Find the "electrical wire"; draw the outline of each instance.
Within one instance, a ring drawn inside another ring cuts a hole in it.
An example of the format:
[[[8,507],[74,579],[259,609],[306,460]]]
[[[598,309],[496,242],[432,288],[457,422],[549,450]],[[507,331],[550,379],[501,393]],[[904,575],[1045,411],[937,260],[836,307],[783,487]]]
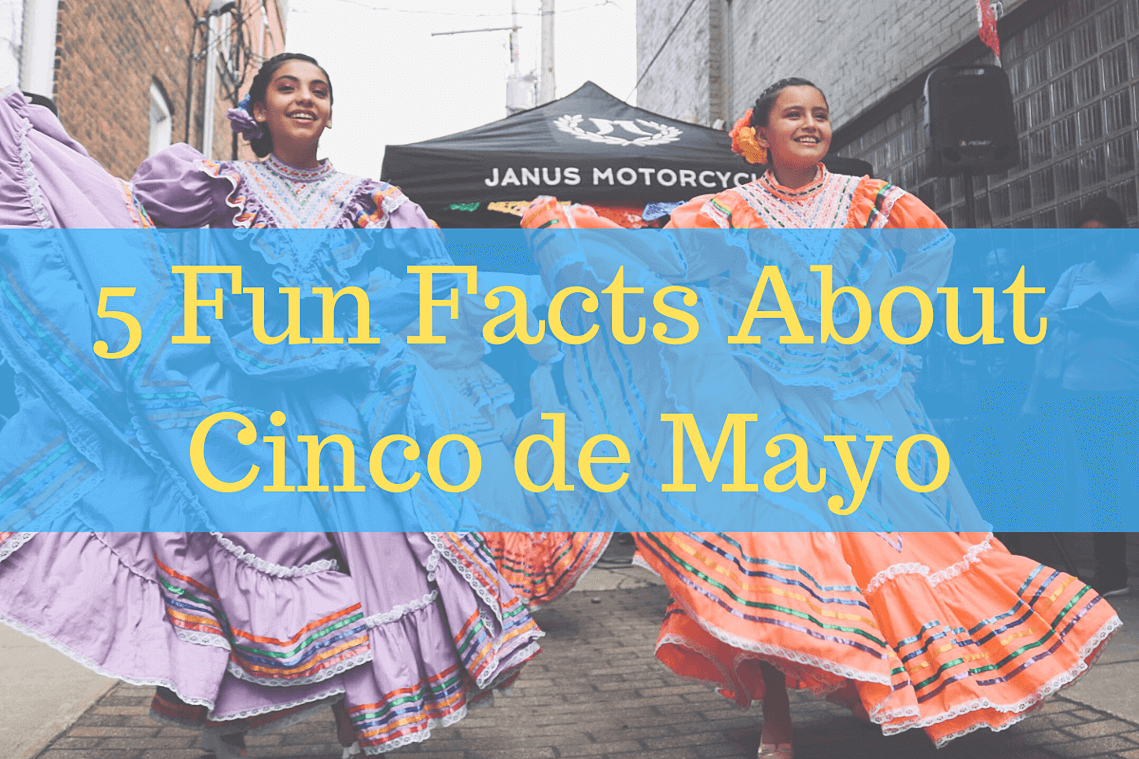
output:
[[[472,14],[456,12],[401,8],[386,6],[380,6],[358,0],[335,0],[335,1],[360,7],[368,10],[375,11],[421,15],[430,15],[460,17],[465,18],[485,18],[506,17],[512,15],[510,12]],[[565,9],[555,9],[555,15],[577,12],[607,6],[614,6],[621,11],[625,11],[615,0],[603,0],[594,4]],[[292,12],[307,13],[319,12],[311,8],[293,7]],[[518,12],[513,15],[522,16],[542,17],[543,13],[523,12]]]
[[[677,30],[689,11],[695,3],[695,0],[690,0],[688,5],[677,20],[660,46],[640,76],[632,89],[624,100],[628,101],[636,91],[639,85],[655,63]]]

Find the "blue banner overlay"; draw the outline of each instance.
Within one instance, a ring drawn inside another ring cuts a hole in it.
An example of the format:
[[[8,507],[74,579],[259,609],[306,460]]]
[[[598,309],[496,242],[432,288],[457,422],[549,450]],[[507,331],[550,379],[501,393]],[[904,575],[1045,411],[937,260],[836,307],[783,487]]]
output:
[[[286,230],[224,231],[0,230],[0,531],[423,531],[464,530],[525,531],[1139,531],[1136,379],[1139,375],[1139,236],[1127,230],[702,231],[540,230]]]

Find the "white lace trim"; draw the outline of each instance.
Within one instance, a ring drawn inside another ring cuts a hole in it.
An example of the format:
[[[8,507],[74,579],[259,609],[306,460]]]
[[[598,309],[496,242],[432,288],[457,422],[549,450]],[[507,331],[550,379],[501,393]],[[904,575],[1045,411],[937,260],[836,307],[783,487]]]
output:
[[[208,720],[220,722],[240,720],[306,705],[334,697],[345,692],[344,685],[337,685],[328,690],[292,701],[269,705],[224,715],[208,714]],[[275,729],[284,728],[285,724],[272,723]],[[256,732],[269,732],[269,730],[260,729]]]
[[[32,162],[31,147],[26,135],[33,129],[31,122],[24,117],[17,131],[17,139],[19,144],[20,166],[20,172],[31,207],[41,227],[49,230],[53,227]]]
[[[253,676],[245,670],[231,658],[227,663],[226,668],[229,673],[238,679],[264,686],[287,687],[320,683],[371,661],[373,657],[370,649],[365,652],[346,660],[340,662],[329,668],[312,675],[300,678],[292,678],[285,680]],[[273,709],[284,708],[278,706]]]
[[[970,565],[980,562],[980,554],[992,548],[991,540],[992,536],[988,535],[981,543],[971,546],[962,561],[928,576],[927,579],[931,586],[935,587],[942,582],[962,574]]]
[[[476,580],[473,573],[465,567],[443,542],[438,533],[429,533],[423,533],[436,549],[463,578],[485,604],[492,609],[500,625],[503,623],[502,611],[498,600],[480,583]]]
[[[631,561],[632,565],[644,569],[659,578],[663,580],[663,576],[645,560],[639,551],[634,553]]]
[[[323,571],[338,570],[339,566],[336,559],[323,559],[304,565],[296,567],[288,567],[270,562],[260,558],[249,552],[219,532],[211,533],[221,547],[241,561],[260,572],[283,579],[304,576]]]
[[[579,567],[578,571],[569,584],[567,589],[563,591],[560,595],[546,604],[535,603],[531,601],[527,603],[528,611],[533,612],[538,610],[568,593],[575,592],[590,570],[594,567],[609,545],[612,539],[613,533],[609,533],[603,544],[595,553],[592,561],[587,565]]]
[[[429,718],[424,728],[418,732],[397,738],[377,746],[362,746],[364,753],[368,755],[375,755],[385,753],[409,745],[426,741],[431,737],[431,729],[448,727],[458,722],[467,716],[468,707],[465,705],[456,711],[441,718]]]
[[[293,714],[268,722],[248,731],[247,735],[255,736],[279,731],[310,718],[335,703],[344,701],[340,694],[345,691],[341,689],[334,689],[327,691],[328,695],[326,699],[303,705]]]
[[[30,532],[15,533],[0,545],[0,562],[2,562],[13,554],[35,536],[38,533]]]
[[[10,617],[0,614],[0,622],[40,642],[61,653],[77,663],[99,675],[140,687],[164,687],[175,693],[181,701],[187,704],[213,708],[213,701],[189,697],[181,693],[173,682],[160,678],[136,678],[120,675],[107,670],[93,660],[76,652],[66,645],[46,635],[41,633]]]
[[[1058,675],[1031,694],[1013,704],[996,704],[987,699],[978,699],[955,707],[949,711],[923,720],[917,720],[899,725],[883,725],[883,735],[890,735],[912,728],[923,728],[962,716],[974,711],[989,709],[1005,714],[1014,713],[1015,717],[1002,725],[994,726],[981,722],[943,737],[935,742],[938,749],[952,740],[987,726],[993,733],[1005,730],[1028,716],[1050,696],[1079,679],[1089,668],[1092,663],[1087,661],[1088,657],[1123,625],[1118,617],[1113,617],[1081,648],[1079,661],[1066,671]]]
[[[1097,659],[1104,649],[1104,644],[1123,626],[1117,615],[1106,622],[1080,649],[1078,662],[1023,699],[1012,704],[997,704],[987,699],[976,699],[925,719],[916,719],[919,713],[917,707],[904,707],[886,712],[882,712],[883,703],[868,711],[871,721],[882,726],[883,735],[892,735],[914,728],[922,729],[957,718],[978,710],[991,709],[1003,714],[1014,713],[1016,717],[1001,725],[995,727],[982,721],[938,739],[935,744],[939,749],[951,741],[982,728],[987,727],[994,732],[1005,730],[1028,716],[1050,696],[1079,679],[1096,661],[1089,659],[1095,651]],[[733,671],[729,673],[713,654],[687,638],[670,633],[659,641],[657,648],[667,644],[684,647],[702,656],[718,670],[729,682],[738,683]],[[803,663],[801,656],[784,656],[778,653],[779,647],[755,644],[744,649]],[[701,626],[722,640],[733,636],[721,636],[701,622]],[[904,717],[916,718],[899,723],[887,724]],[[739,649],[744,647],[730,640],[724,640]],[[829,672],[841,675],[832,668],[821,667]],[[782,671],[778,661],[768,661]],[[846,679],[864,679],[845,675]],[[820,691],[814,695],[825,695],[827,691]],[[738,664],[742,657],[737,657],[734,664]],[[700,678],[688,678],[705,681]]]
[[[510,657],[499,662],[497,676],[483,689],[498,689],[505,692],[509,689],[499,687],[498,683],[509,676],[513,670],[522,666],[541,651],[541,645],[535,640],[512,653]],[[544,631],[537,637],[545,636]]]
[[[435,581],[435,574],[441,554],[437,548],[434,548],[431,554],[426,565],[427,579],[430,583]]]
[[[888,686],[892,684],[889,676],[870,673],[854,669],[836,662],[783,647],[743,638],[724,631],[710,624],[691,611],[686,609],[688,616],[707,632],[719,640],[737,649],[782,659],[822,670],[849,680],[876,683]]]
[[[383,197],[380,203],[378,210],[383,212],[382,217],[376,222],[371,223],[365,226],[366,229],[384,229],[389,226],[392,213],[408,201],[408,197],[400,191],[394,194]]]
[[[362,621],[370,628],[396,621],[413,612],[418,611],[434,603],[440,597],[437,589],[426,594],[423,598],[396,606],[390,611],[369,616]]]
[[[228,651],[232,650],[229,642],[222,635],[215,633],[208,633],[197,631],[186,630],[175,625],[173,629],[178,638],[184,642],[192,644],[219,648]]]
[[[905,574],[917,574],[922,575],[928,580],[929,578],[930,568],[924,564],[910,562],[892,565],[884,570],[878,572],[866,587],[864,594],[871,594],[888,581]]]
[[[932,573],[928,566],[918,563],[904,563],[893,565],[877,573],[867,586],[864,593],[868,594],[874,592],[886,582],[904,574],[918,574],[924,576],[931,587],[935,587],[940,583],[958,576],[964,572],[970,565],[980,562],[980,554],[992,548],[991,540],[993,535],[989,535],[981,543],[971,546],[965,555],[963,560],[937,572]]]
[[[493,611],[498,624],[496,629],[487,618],[483,608],[479,609],[480,620],[487,629],[487,633],[495,640],[498,636],[498,631],[505,627],[499,603],[486,588],[476,581],[473,575],[446,546],[437,533],[423,533],[440,553],[466,581],[488,608]],[[516,651],[512,652],[508,662],[518,662],[509,666],[502,659],[498,641],[490,654],[482,677],[476,679],[476,685],[479,690],[486,690],[494,680],[500,676],[503,670],[511,668],[534,655],[540,648],[535,641],[546,634],[538,629],[529,644]]]

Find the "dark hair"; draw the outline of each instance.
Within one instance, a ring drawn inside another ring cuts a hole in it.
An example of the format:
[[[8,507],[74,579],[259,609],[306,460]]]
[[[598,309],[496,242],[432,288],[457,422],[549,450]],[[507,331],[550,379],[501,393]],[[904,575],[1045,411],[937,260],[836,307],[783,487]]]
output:
[[[1126,218],[1119,204],[1107,197],[1101,196],[1090,200],[1082,206],[1075,222],[1075,227],[1081,227],[1086,223],[1093,221],[1099,222],[1108,228],[1127,228]]]
[[[819,91],[823,96],[825,102],[826,98],[819,87],[806,79],[795,77],[790,77],[779,80],[767,88],[757,99],[752,109],[751,124],[752,128],[767,127],[771,110],[782,91],[788,87],[797,86],[809,86]]]
[[[265,61],[253,79],[248,94],[248,110],[252,115],[254,106],[258,103],[264,104],[267,93],[268,87],[276,70],[289,61],[297,60],[310,63],[320,69],[328,82],[329,92],[329,104],[333,103],[333,94],[331,80],[328,74],[313,57],[298,53],[281,53]],[[271,135],[265,127],[263,136],[250,140],[250,145],[254,153],[259,157],[268,156],[272,151],[273,147]]]

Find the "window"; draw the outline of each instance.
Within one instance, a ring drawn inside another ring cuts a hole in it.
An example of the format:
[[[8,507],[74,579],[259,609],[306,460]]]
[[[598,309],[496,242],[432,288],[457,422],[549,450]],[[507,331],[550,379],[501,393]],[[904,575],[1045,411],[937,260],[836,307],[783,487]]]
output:
[[[152,82],[150,88],[149,142],[148,157],[171,145],[172,125],[172,118],[171,109],[164,92],[156,82]]]

